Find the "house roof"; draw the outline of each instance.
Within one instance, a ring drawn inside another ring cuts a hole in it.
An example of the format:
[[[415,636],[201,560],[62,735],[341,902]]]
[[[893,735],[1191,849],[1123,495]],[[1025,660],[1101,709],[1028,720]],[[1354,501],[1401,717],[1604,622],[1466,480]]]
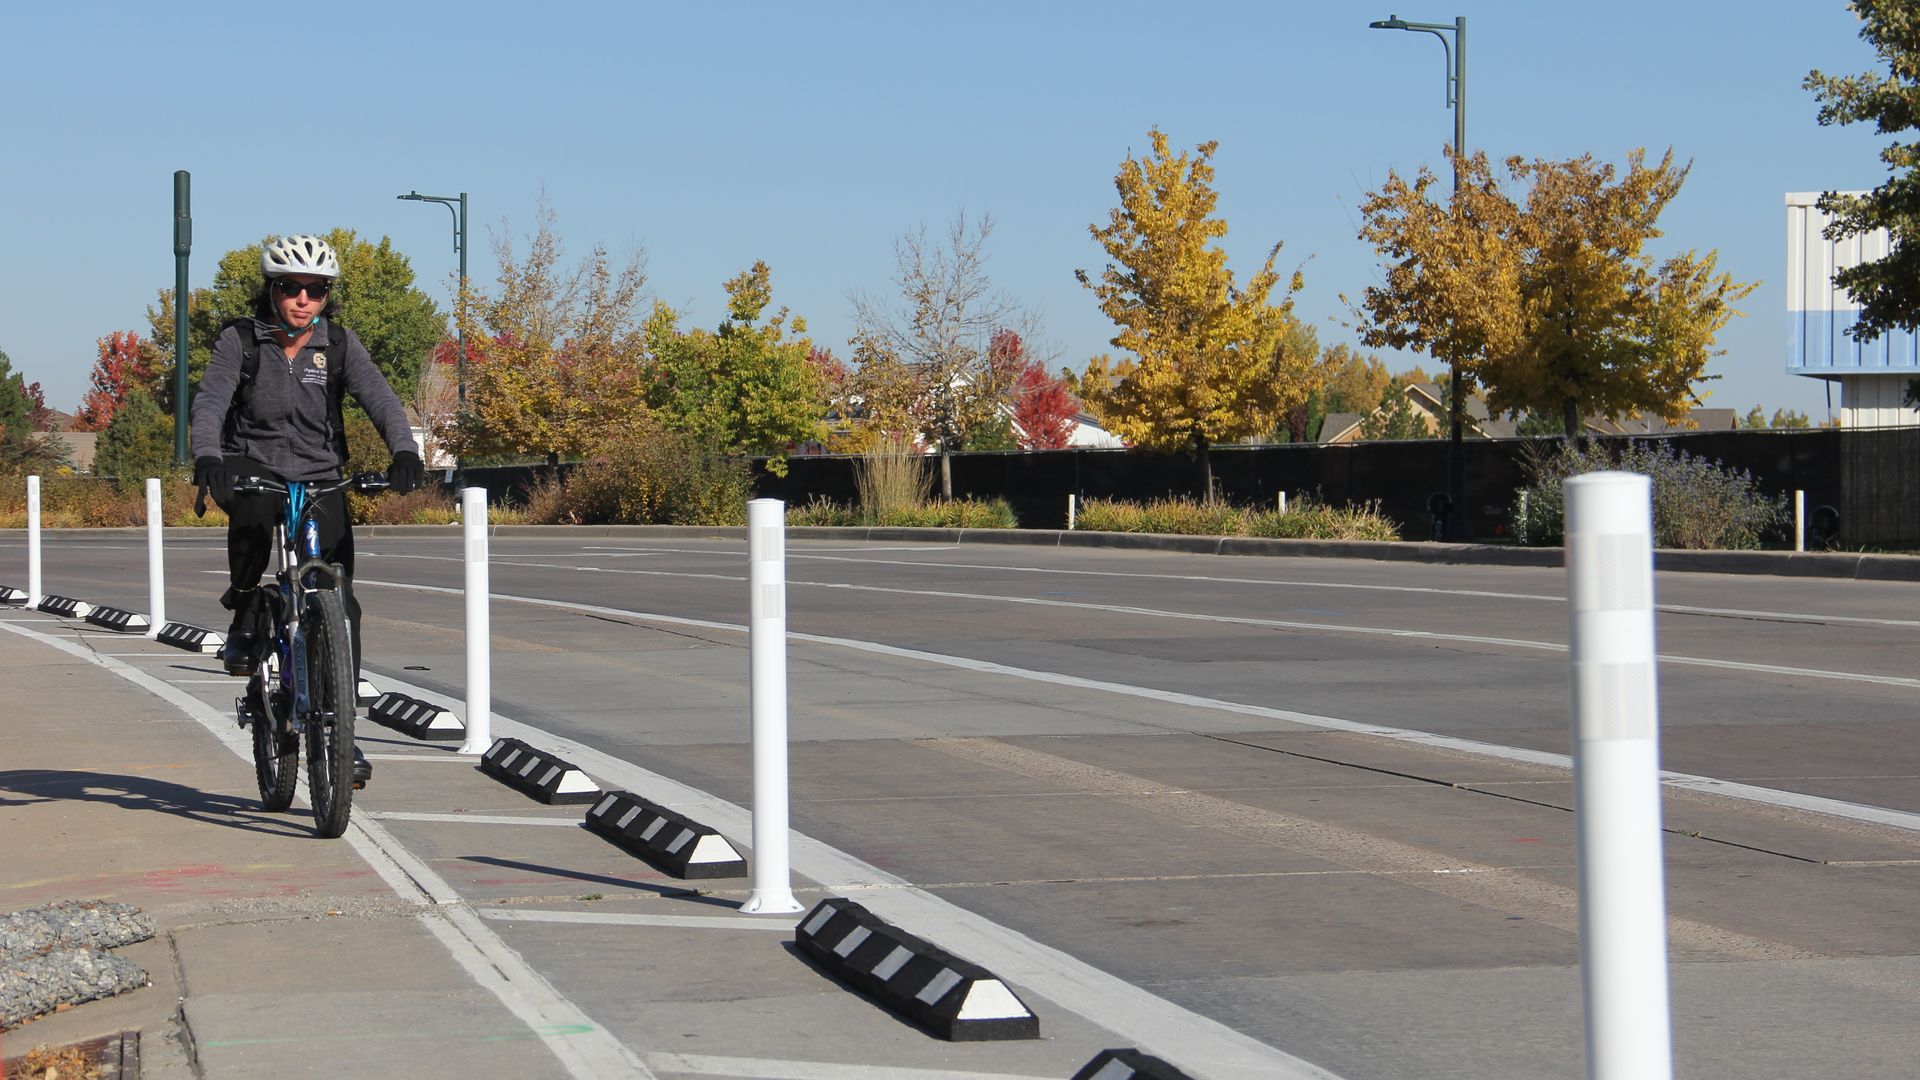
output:
[[[1318,442],[1322,444],[1327,444],[1343,441],[1350,441],[1353,434],[1358,430],[1363,420],[1363,415],[1358,413],[1330,413],[1324,418]]]

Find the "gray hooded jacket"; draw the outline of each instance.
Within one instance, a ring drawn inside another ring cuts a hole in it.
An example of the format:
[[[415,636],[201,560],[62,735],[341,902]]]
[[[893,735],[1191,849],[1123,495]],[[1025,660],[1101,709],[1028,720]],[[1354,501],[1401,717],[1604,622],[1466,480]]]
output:
[[[319,320],[307,346],[290,359],[276,341],[270,326],[256,319],[241,321],[225,329],[215,341],[210,361],[192,401],[191,439],[194,458],[242,454],[268,465],[282,480],[304,482],[338,479],[345,464],[337,452],[328,396],[328,365],[345,364],[345,389],[365,410],[392,453],[419,451],[401,403],[355,334],[330,320]],[[243,334],[252,334],[258,359],[249,406],[239,411],[230,430],[225,423],[229,412],[237,407],[236,392],[241,381]]]

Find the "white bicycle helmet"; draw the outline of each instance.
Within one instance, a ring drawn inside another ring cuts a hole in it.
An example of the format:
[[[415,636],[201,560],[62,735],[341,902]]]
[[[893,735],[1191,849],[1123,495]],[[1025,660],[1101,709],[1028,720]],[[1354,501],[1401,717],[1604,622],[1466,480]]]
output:
[[[309,235],[292,235],[266,243],[262,248],[261,264],[264,275],[269,279],[290,274],[305,274],[331,279],[339,277],[339,265],[333,250],[321,237]]]

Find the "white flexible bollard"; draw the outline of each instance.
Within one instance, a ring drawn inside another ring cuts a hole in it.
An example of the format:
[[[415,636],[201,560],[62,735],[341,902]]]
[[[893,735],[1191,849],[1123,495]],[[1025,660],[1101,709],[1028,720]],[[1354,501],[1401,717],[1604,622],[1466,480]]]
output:
[[[149,477],[146,481],[146,505],[149,575],[149,610],[150,628],[145,636],[155,639],[166,624],[164,592],[163,539],[164,520],[162,510],[161,480]]]
[[[751,913],[790,913],[802,910],[790,885],[786,633],[785,604],[784,505],[780,500],[760,499],[748,502],[750,622],[750,687],[753,778],[751,893],[739,910]]]
[[[1283,490],[1277,493],[1277,506],[1279,514],[1284,515],[1288,512],[1288,497],[1286,492]]]
[[[481,487],[469,487],[462,490],[462,518],[465,555],[466,671],[466,739],[459,752],[466,755],[484,755],[490,746],[490,592],[487,490]]]
[[[1805,551],[1805,491],[1797,488],[1794,494],[1794,552],[1800,553]]]
[[[28,545],[28,608],[37,608],[42,598],[41,587],[40,485],[40,476],[30,474],[26,479]]]
[[[1070,492],[1067,496],[1067,530],[1072,531],[1076,530],[1077,519],[1076,495]]]
[[[1565,537],[1571,619],[1570,646],[1579,873],[1580,931],[1588,1080],[1667,1080],[1672,1076],[1658,746],[1657,677],[1654,642],[1651,483],[1646,475],[1603,471],[1566,480]]]

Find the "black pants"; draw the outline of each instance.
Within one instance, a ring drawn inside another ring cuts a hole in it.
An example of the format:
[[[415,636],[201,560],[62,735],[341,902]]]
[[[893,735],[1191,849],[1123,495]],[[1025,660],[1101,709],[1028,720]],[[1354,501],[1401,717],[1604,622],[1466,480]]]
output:
[[[273,559],[274,527],[282,519],[284,500],[283,496],[236,492],[225,509],[229,515],[228,546],[230,581],[235,591],[256,587]],[[339,564],[347,576],[342,582],[342,598],[349,623],[356,682],[361,663],[361,610],[353,592],[351,580],[355,561],[351,523],[344,490],[318,500],[314,513],[322,560]],[[266,465],[242,455],[227,455],[226,466],[236,478],[250,476],[277,477]]]

